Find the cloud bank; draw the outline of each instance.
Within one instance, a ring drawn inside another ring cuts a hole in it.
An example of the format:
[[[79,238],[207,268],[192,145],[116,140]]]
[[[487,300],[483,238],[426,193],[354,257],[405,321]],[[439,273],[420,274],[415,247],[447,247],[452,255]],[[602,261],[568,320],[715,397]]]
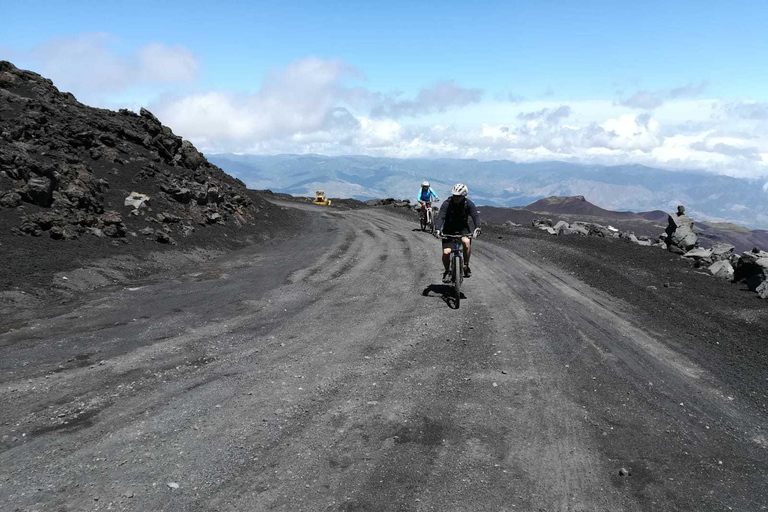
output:
[[[253,93],[227,90],[196,90],[201,60],[188,48],[153,42],[124,54],[116,50],[118,43],[107,34],[85,34],[77,37],[56,39],[24,53],[27,60],[36,64],[35,70],[53,79],[62,90],[69,90],[86,102],[98,103],[135,89],[150,89],[155,92],[143,103],[177,133],[192,141],[204,152],[360,154],[400,157],[447,157],[530,161],[553,160],[607,164],[635,163],[671,169],[699,169],[741,177],[768,176],[768,103],[705,99],[709,83],[695,82],[663,90],[637,90],[621,100],[558,101],[551,90],[544,100],[529,100],[506,91],[488,92],[450,79],[437,81],[410,94],[366,88],[363,72],[340,59],[303,57],[269,73]],[[109,107],[121,103],[113,98]]]

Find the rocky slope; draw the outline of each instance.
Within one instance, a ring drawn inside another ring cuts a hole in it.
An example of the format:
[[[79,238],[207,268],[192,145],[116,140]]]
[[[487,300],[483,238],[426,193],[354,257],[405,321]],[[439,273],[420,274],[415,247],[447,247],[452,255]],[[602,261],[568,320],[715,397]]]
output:
[[[61,261],[46,263],[46,259],[77,259],[108,254],[113,246],[131,254],[173,245],[184,247],[232,245],[233,239],[280,228],[266,217],[277,208],[246,189],[244,184],[210,163],[192,144],[176,135],[147,110],[142,109],[139,114],[124,109],[117,112],[89,107],[77,101],[72,94],[59,91],[51,81],[35,73],[18,69],[9,62],[0,61],[0,245],[4,254],[16,263],[0,271],[0,289],[17,281],[18,274],[33,273],[41,266],[56,269],[69,263]]]

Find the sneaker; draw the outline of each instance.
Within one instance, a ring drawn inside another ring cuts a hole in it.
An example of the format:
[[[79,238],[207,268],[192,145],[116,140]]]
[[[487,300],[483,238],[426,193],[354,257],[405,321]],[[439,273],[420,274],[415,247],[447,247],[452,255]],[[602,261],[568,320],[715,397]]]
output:
[[[443,283],[448,284],[451,282],[451,274],[449,270],[445,270],[443,276],[442,281]]]
[[[464,268],[464,277],[467,278],[471,277],[471,270],[468,265],[465,265]]]

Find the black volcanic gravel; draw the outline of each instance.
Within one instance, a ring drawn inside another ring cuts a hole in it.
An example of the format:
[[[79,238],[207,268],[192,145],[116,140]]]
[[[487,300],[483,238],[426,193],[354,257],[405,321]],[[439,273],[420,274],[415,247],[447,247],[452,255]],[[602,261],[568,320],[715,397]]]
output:
[[[704,269],[695,269],[689,261],[656,247],[642,247],[625,240],[575,236],[556,237],[528,227],[516,228],[495,225],[484,227],[484,242],[498,244],[530,260],[554,264],[591,286],[623,301],[643,319],[643,328],[654,333],[701,366],[711,371],[726,383],[760,407],[768,407],[768,301],[761,299],[742,283],[734,284],[711,277]]]

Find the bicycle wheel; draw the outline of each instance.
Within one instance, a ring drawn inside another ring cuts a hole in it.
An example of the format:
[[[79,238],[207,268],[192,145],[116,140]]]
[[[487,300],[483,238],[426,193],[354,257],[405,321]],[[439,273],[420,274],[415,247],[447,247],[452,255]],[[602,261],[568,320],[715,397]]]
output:
[[[422,231],[425,231],[426,225],[425,216],[424,214],[420,212],[420,227]]]
[[[434,234],[435,230],[434,216],[433,212],[429,211],[428,214],[428,222],[429,230],[430,234]]]
[[[452,279],[453,279],[455,295],[456,305],[457,310],[460,306],[461,292],[461,280],[462,276],[461,274],[462,270],[461,259],[462,258],[454,256],[453,259]]]

